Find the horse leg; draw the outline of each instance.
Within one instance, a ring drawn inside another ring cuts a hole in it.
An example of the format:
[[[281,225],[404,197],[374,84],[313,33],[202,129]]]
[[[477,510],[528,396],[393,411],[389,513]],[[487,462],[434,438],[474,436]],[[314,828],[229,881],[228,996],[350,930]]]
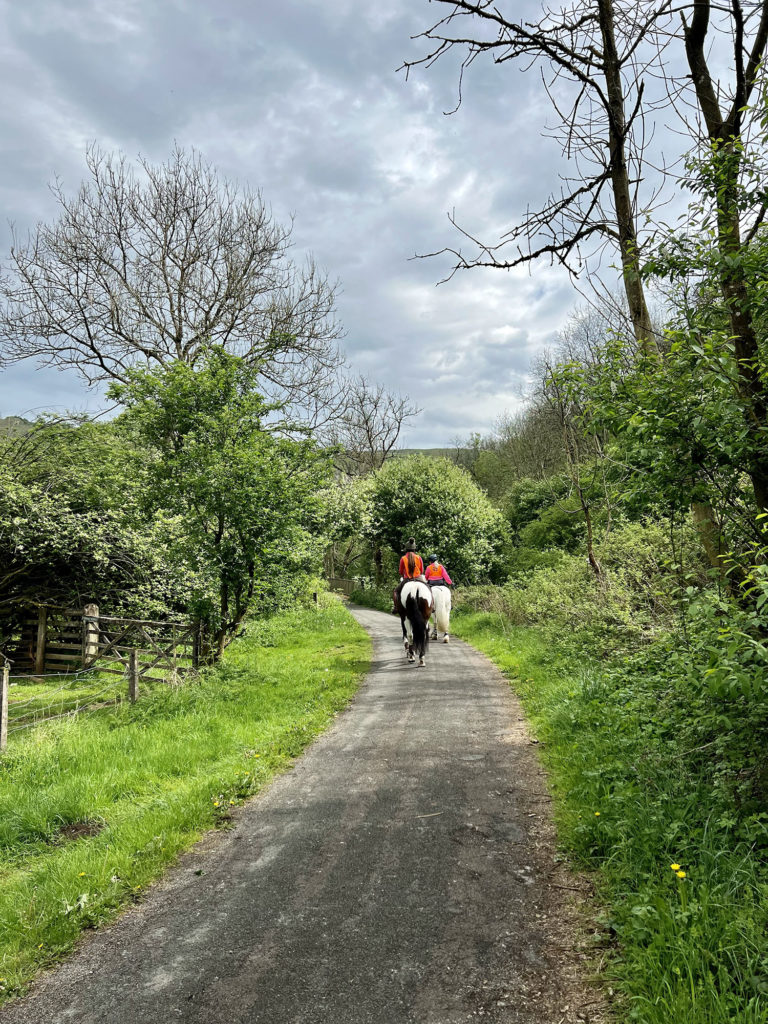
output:
[[[449,642],[449,625],[451,605],[450,593],[447,592],[447,588],[437,588],[433,592],[436,598],[435,627],[433,638],[436,639],[436,633],[441,632],[444,634],[443,639],[444,644]]]
[[[415,659],[412,628],[410,622],[406,617],[405,611],[403,609],[401,621],[405,654],[409,662],[413,662]]]
[[[424,626],[423,633],[419,646],[419,667],[425,667],[425,657],[430,637],[430,625],[429,621],[432,609],[426,603],[422,602],[419,607],[419,613],[422,617]]]

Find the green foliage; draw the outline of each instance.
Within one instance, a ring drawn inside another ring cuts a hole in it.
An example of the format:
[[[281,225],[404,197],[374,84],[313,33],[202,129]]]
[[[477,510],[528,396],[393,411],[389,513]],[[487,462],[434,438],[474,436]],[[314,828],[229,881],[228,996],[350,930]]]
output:
[[[154,617],[184,603],[185,581],[169,563],[168,542],[181,531],[178,519],[165,515],[147,516],[140,510],[135,464],[140,457],[131,439],[122,437],[113,425],[40,423],[22,439],[11,439],[0,445],[0,605],[6,609],[3,616],[4,630],[10,629],[14,606],[21,600],[78,604],[97,599],[106,611]]]
[[[615,650],[609,633],[592,633],[590,644],[574,644],[567,626],[523,627],[511,625],[499,603],[493,611],[468,612],[466,604],[453,615],[453,630],[489,654],[510,677],[531,721],[555,792],[559,840],[579,864],[598,870],[599,894],[606,905],[595,937],[609,955],[608,976],[621,998],[618,1011],[622,1020],[654,1024],[685,1021],[719,1024],[766,1024],[768,1017],[768,962],[764,940],[768,923],[768,823],[764,752],[768,734],[764,654],[732,647],[731,684],[724,688],[708,674],[711,646],[719,650],[719,633],[729,622],[716,605],[693,607],[687,621],[687,637],[666,633],[632,652]],[[752,680],[750,698],[743,696],[743,669]],[[745,624],[735,622],[734,639]]]
[[[567,634],[571,644],[581,648],[610,642],[625,649],[668,627],[676,606],[674,595],[681,589],[680,568],[669,556],[669,523],[651,521],[618,523],[596,550],[606,576],[598,583],[584,554],[568,554],[556,549],[545,562],[531,556],[532,568],[527,572],[519,571],[503,586],[463,591],[457,598],[468,607],[478,609],[491,608],[516,624],[533,624],[554,630],[559,645]],[[683,531],[678,538],[679,555],[688,562],[694,559],[695,541],[691,531]]]
[[[359,588],[352,591],[350,595],[350,600],[354,603],[367,607],[390,613],[393,611],[393,599],[392,592],[393,588],[379,588],[367,587],[363,589]]]
[[[661,505],[670,512],[684,513],[693,501],[710,502],[740,518],[740,534],[751,532],[746,520],[757,513],[745,484],[754,438],[746,428],[733,382],[737,371],[731,344],[725,334],[709,329],[706,334],[692,336],[684,331],[668,331],[670,348],[661,365],[657,360],[639,360],[634,371],[617,383],[608,364],[593,397],[593,413],[617,437],[618,453],[625,471],[625,499],[631,506],[645,508]]]
[[[275,436],[265,428],[267,417],[275,410],[256,389],[260,370],[218,348],[211,348],[195,367],[179,362],[168,367],[130,371],[128,384],[112,385],[109,393],[127,408],[122,421],[143,440],[148,456],[144,471],[144,506],[182,518],[185,533],[171,549],[172,560],[193,570],[192,610],[216,630],[220,651],[227,635],[239,625],[254,600],[275,602],[292,591],[294,579],[315,569],[320,552],[309,531],[316,492],[327,474],[328,460],[310,441],[295,441]]]
[[[447,565],[454,580],[470,583],[499,578],[506,532],[502,515],[462,469],[443,459],[433,459],[418,455],[405,459],[393,460],[384,466],[372,480],[371,521],[368,532],[371,539],[383,542],[396,552],[401,552],[407,537],[414,536],[423,555],[436,554]]]
[[[558,548],[567,552],[573,552],[583,543],[584,533],[584,519],[582,509],[578,499],[568,498],[543,510],[520,531],[519,539],[522,546],[541,549]]]
[[[568,490],[568,482],[561,477],[556,476],[543,480],[524,478],[515,481],[508,489],[505,495],[503,509],[509,523],[511,535],[515,542],[519,542],[521,531],[537,520],[541,513],[566,497]]]
[[[330,541],[338,541],[369,532],[371,519],[372,477],[368,476],[335,483],[321,491],[317,508],[317,530]]]
[[[201,617],[216,631],[219,651],[252,605],[273,610],[296,598],[320,566],[323,531],[331,520],[319,492],[327,477],[328,458],[308,439],[297,441],[276,436],[267,427],[274,408],[255,389],[259,369],[213,348],[194,367],[181,363],[157,370],[132,370],[127,384],[115,385],[111,393],[127,410],[110,423],[42,421],[23,436],[0,438],[0,642],[7,642],[17,630],[19,600],[80,605],[95,599],[105,612],[156,618],[171,614]]]

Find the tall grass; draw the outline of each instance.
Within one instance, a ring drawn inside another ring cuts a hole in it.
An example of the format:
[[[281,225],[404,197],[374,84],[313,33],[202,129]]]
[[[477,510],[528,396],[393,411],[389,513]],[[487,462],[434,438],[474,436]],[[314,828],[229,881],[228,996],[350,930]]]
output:
[[[0,766],[0,998],[20,992],[36,971],[70,949],[82,929],[109,921],[120,907],[132,900],[206,830],[226,823],[233,808],[288,765],[350,699],[370,661],[370,640],[335,600],[320,609],[294,611],[250,626],[245,637],[228,649],[223,664],[194,684],[154,691],[135,704],[42,725],[12,736]]]
[[[618,1020],[654,1024],[768,1024],[768,809],[739,797],[738,765],[728,765],[726,746],[717,744],[717,724],[706,722],[707,739],[698,743],[703,705],[677,681],[662,651],[650,646],[641,656],[612,658],[610,649],[590,658],[562,631],[559,644],[554,630],[513,624],[500,613],[463,610],[454,615],[453,631],[489,655],[511,679],[537,735],[555,794],[559,841],[577,864],[594,869],[604,910],[596,940],[611,953],[606,975],[619,995]]]

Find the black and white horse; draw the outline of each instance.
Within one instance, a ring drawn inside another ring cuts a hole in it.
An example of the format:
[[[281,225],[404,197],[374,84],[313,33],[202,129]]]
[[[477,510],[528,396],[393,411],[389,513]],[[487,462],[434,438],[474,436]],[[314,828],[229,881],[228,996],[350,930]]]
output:
[[[402,588],[399,599],[399,609],[405,649],[409,662],[414,662],[418,654],[418,664],[424,667],[426,650],[429,639],[429,620],[434,610],[434,604],[430,587],[425,583],[409,579]]]

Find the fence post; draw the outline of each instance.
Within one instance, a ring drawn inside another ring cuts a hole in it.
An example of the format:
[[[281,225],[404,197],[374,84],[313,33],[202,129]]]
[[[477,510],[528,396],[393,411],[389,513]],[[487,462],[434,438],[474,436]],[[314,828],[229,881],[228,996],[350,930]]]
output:
[[[196,623],[193,639],[192,656],[192,665],[193,669],[198,669],[200,663],[201,647],[201,639],[202,623]]]
[[[131,649],[129,653],[128,674],[128,694],[129,700],[133,703],[137,702],[138,696],[139,664],[138,653],[136,649]]]
[[[100,631],[99,626],[99,606],[94,603],[84,605],[83,614],[83,629],[82,658],[83,666],[86,666],[98,656]]]
[[[8,660],[3,658],[2,672],[0,678],[0,751],[4,750],[7,745],[8,721],[8,697],[9,685],[10,665]]]
[[[35,656],[35,673],[39,675],[43,674],[45,669],[46,638],[47,626],[47,606],[40,606],[38,610],[38,621],[36,645]]]

